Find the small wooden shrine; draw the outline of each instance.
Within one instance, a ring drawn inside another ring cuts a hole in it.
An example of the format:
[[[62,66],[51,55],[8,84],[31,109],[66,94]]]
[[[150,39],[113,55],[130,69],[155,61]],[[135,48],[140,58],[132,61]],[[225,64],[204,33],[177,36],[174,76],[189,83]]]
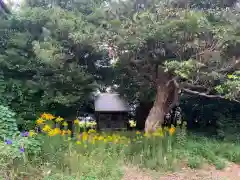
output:
[[[113,93],[101,93],[96,99],[94,104],[95,106],[95,112],[98,130],[115,130],[126,129],[128,124],[128,114],[130,110],[130,108],[126,101],[125,102],[123,98],[121,98],[119,94]]]

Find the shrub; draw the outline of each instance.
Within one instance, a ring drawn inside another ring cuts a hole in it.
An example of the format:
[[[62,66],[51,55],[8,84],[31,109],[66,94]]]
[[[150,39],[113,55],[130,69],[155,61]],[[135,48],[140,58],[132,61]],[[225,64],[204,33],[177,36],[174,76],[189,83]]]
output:
[[[21,179],[24,179],[24,173],[34,173],[32,166],[30,166],[31,162],[38,156],[39,156],[41,151],[40,144],[38,140],[32,137],[23,137],[20,135],[12,139],[8,139],[4,142],[0,142],[0,169],[5,172],[5,179],[17,179],[17,177]],[[37,168],[36,171],[38,171]]]
[[[202,158],[203,159],[204,158],[197,156],[189,156],[187,164],[188,166],[189,167],[193,169],[200,168],[202,166],[203,162]]]
[[[215,162],[214,164],[216,168],[216,169],[220,170],[225,168],[226,167],[226,163],[224,159],[222,159],[218,158]]]
[[[13,112],[7,107],[0,105],[0,139],[4,140],[8,138],[10,138],[10,139],[14,136],[19,133],[18,130],[15,117],[15,113]]]
[[[188,135],[185,128],[180,129],[172,127],[163,129],[159,128],[155,133],[145,134],[141,132],[97,132],[91,128],[88,132],[80,132],[77,119],[75,122],[76,126],[72,138],[71,131],[67,129],[66,123],[63,118],[53,116],[53,115],[44,113],[36,122],[43,132],[35,137],[33,131],[27,132],[13,138],[11,145],[4,144],[2,151],[4,152],[0,159],[5,167],[12,167],[16,177],[19,176],[19,172],[27,174],[32,177],[40,177],[46,180],[63,179],[74,179],[95,180],[93,179],[116,180],[121,179],[122,173],[121,165],[124,163],[131,164],[135,164],[141,167],[157,170],[172,170],[179,167],[179,161],[187,160],[187,165],[191,168],[200,168],[205,161],[215,165],[217,169],[221,169],[225,167],[225,163],[224,158],[233,161],[239,161],[239,150],[240,146],[236,144],[230,144],[198,136]],[[24,154],[19,148],[24,147]],[[42,175],[36,176],[37,172]]]
[[[228,160],[236,163],[240,163],[240,147],[233,147],[232,145],[232,147],[225,151],[221,152],[221,153],[220,155],[225,158],[228,159]]]

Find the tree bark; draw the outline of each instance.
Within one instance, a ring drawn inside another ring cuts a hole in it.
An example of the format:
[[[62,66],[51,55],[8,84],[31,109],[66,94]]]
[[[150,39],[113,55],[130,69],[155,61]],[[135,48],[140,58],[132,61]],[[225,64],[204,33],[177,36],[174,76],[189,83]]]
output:
[[[178,102],[179,96],[178,94],[179,90],[178,86],[175,80],[167,80],[162,79],[162,81],[157,83],[157,91],[156,96],[153,107],[152,108],[150,111],[145,123],[145,132],[152,132],[154,131],[160,126],[164,123],[164,117],[167,112],[169,112],[172,107]]]

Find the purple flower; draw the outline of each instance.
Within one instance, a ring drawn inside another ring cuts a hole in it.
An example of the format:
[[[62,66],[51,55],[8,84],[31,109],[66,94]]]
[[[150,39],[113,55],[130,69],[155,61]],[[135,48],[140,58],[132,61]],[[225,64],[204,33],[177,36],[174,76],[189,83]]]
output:
[[[12,143],[12,141],[10,140],[5,140],[5,142],[7,145],[11,145]]]
[[[22,153],[26,152],[25,151],[25,150],[22,146],[20,149],[21,154]]]
[[[21,132],[21,136],[24,137],[28,137],[29,136],[29,132]]]

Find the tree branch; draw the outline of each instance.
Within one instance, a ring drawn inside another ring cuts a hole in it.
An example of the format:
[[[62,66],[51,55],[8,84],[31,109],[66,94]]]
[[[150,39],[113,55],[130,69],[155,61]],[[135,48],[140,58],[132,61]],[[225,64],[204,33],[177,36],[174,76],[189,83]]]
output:
[[[227,68],[221,69],[218,71],[216,72],[221,73],[232,73],[237,70],[240,69],[240,60],[236,60],[234,64],[231,66]]]
[[[206,91],[204,92],[209,91],[209,89],[203,86],[199,85],[195,85],[190,83],[185,82],[181,84],[182,89],[183,88],[199,91]]]
[[[218,95],[211,95],[204,93],[202,93],[195,91],[184,88],[181,89],[181,90],[186,93],[200,96],[208,98],[214,98],[218,99],[229,100],[235,102],[240,103],[240,101],[239,101],[235,99],[226,99],[225,97]]]
[[[207,48],[207,47],[203,50],[199,52],[197,52],[197,53],[192,55],[191,58],[194,58],[202,55],[207,52],[211,52],[215,50],[217,45],[218,41],[213,41],[210,47]]]
[[[0,0],[0,8],[1,8],[6,12],[4,13],[11,14],[10,10],[9,9],[5,3],[4,4],[3,0]]]

